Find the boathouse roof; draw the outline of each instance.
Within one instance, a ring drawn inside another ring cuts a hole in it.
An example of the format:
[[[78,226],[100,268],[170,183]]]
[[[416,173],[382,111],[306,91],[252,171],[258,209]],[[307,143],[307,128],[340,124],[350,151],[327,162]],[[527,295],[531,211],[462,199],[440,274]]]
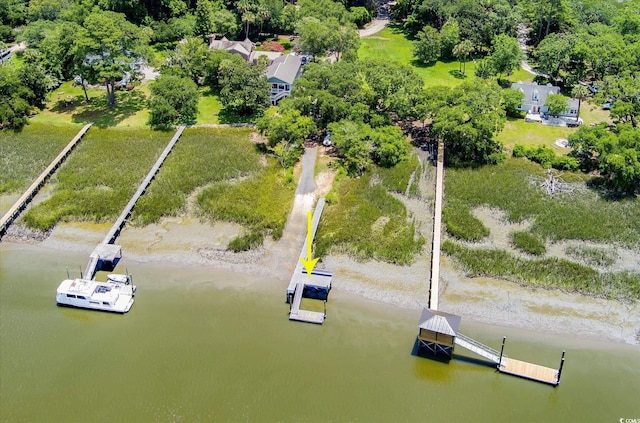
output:
[[[456,336],[460,325],[461,317],[459,316],[426,308],[423,310],[420,318],[418,328],[423,329],[452,336]]]

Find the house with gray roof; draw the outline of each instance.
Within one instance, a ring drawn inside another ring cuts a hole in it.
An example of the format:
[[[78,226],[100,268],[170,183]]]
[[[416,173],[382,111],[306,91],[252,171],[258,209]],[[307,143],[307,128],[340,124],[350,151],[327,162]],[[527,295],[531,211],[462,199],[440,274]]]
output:
[[[231,41],[224,37],[218,40],[215,37],[212,33],[209,37],[209,50],[225,50],[231,53],[240,55],[244,60],[253,62],[256,49],[255,44],[248,39],[241,41]]]
[[[295,80],[300,74],[302,66],[302,59],[298,56],[289,54],[275,58],[267,68],[267,78],[271,86],[271,101],[272,105],[276,105],[279,100],[290,95],[293,84]]]
[[[548,108],[545,104],[548,94],[560,94],[560,88],[551,84],[543,85],[539,85],[536,83],[526,83],[518,82],[511,85],[512,89],[521,91],[524,95],[522,103],[518,110],[526,112],[529,120],[542,120],[540,116],[548,114]],[[574,99],[568,99],[568,111],[558,117],[563,118],[568,118],[577,119],[579,102]]]

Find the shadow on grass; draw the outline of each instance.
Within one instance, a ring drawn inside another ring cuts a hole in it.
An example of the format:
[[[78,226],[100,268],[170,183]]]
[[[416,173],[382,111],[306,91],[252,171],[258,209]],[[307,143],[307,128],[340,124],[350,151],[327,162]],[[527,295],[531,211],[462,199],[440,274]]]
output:
[[[234,112],[225,108],[221,109],[218,115],[219,122],[222,124],[254,124],[257,118],[261,117],[263,113],[257,113],[246,115],[241,115]]]
[[[84,96],[76,96],[74,100],[74,104],[80,104],[77,106],[72,105],[73,109],[72,120],[75,123],[83,123],[94,122],[95,125],[101,127],[108,127],[117,125],[118,123],[144,109],[147,107],[147,100],[145,95],[141,91],[134,90],[132,91],[120,91],[116,92],[115,104],[112,110],[108,108],[106,90],[103,96],[97,98],[91,99],[89,104],[83,104],[84,100]],[[56,111],[58,105],[51,110]]]
[[[458,70],[450,70],[448,73],[452,76],[457,79],[466,79],[467,77],[467,75]]]

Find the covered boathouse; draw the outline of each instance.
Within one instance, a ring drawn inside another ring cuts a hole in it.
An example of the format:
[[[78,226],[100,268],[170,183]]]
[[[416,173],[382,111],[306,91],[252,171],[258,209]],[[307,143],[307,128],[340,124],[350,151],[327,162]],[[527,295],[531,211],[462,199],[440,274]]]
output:
[[[456,337],[458,333],[458,329],[461,321],[461,317],[451,314],[431,309],[425,308],[422,312],[419,322],[418,345],[418,352],[426,350],[431,354],[436,356],[440,355],[447,359],[451,359],[453,355],[453,351]]]

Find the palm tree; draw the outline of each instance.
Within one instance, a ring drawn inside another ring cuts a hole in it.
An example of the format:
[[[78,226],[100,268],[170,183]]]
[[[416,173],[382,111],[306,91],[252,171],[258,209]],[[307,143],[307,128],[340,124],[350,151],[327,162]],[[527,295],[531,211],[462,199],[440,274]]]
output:
[[[581,101],[586,98],[589,94],[589,93],[588,89],[584,86],[580,84],[578,84],[573,87],[571,94],[571,96],[579,101],[577,114],[576,121],[580,120],[579,119],[581,105]]]
[[[458,44],[454,47],[452,52],[455,57],[459,60],[460,64],[460,72],[464,75],[466,68],[466,62],[468,57],[474,50],[474,46],[471,40],[464,40]]]

